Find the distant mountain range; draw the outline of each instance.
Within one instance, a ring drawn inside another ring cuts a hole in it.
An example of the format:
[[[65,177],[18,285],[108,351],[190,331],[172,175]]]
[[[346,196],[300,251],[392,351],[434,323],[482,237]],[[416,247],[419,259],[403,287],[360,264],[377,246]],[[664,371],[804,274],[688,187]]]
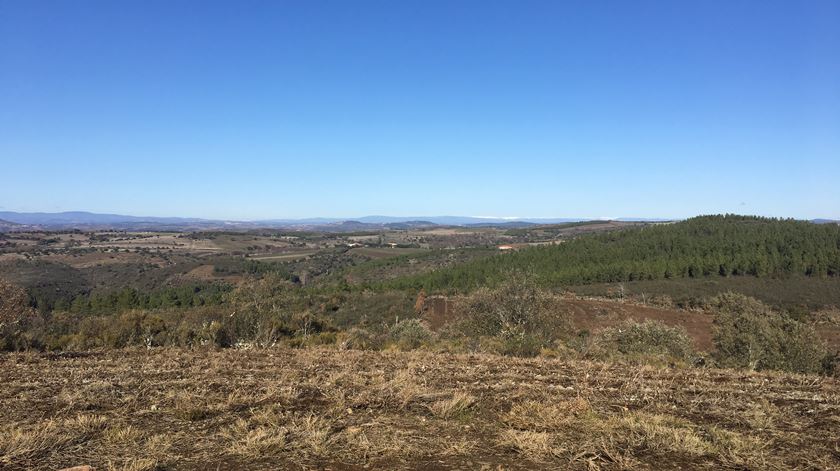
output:
[[[487,226],[526,227],[530,225],[538,225],[577,222],[589,220],[584,218],[506,218],[451,216],[419,217],[400,217],[375,215],[356,218],[329,218],[273,219],[250,221],[220,220],[178,217],[152,217],[94,213],[80,211],[49,213],[37,212],[31,213],[0,211],[0,231],[45,230],[66,230],[71,229],[94,230],[163,230],[182,231],[205,230],[241,230],[267,228],[345,232],[384,229],[406,229],[439,226]],[[652,222],[667,221],[667,219],[635,218],[617,218],[616,221],[637,221]],[[814,223],[838,223],[838,221],[826,219],[814,219]]]
[[[446,225],[457,226],[479,224],[501,224],[515,222],[523,222],[537,224],[553,224],[567,222],[578,222],[586,219],[574,218],[505,218],[454,216],[418,216],[400,217],[374,215],[355,218],[318,218],[296,219],[278,219],[253,221],[253,223],[262,224],[302,225],[315,224],[327,224],[351,221],[368,224],[387,224],[416,222],[429,223],[436,225]]]
[[[250,221],[222,220],[174,217],[132,216],[113,214],[103,214],[79,211],[52,213],[22,213],[6,211],[0,211],[0,231],[20,230],[65,230],[72,229],[95,230],[169,230],[178,231],[201,230],[243,230],[261,228],[286,228],[300,230],[319,230],[340,232],[374,230],[383,228],[394,229],[405,229],[436,226],[500,225],[520,227],[531,224],[548,224],[579,221],[582,219],[561,218],[547,219],[540,218],[515,220],[504,218],[486,218],[453,216],[417,217],[366,216],[352,219],[330,218],[276,219]]]

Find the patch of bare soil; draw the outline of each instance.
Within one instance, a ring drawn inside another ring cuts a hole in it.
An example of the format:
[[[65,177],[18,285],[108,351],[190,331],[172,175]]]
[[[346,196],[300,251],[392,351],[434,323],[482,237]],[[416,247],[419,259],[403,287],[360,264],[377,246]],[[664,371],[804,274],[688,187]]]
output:
[[[323,349],[211,350],[156,349],[86,353],[81,355],[9,354],[0,356],[0,469],[54,469],[87,463],[102,469],[662,469],[839,469],[840,463],[840,386],[836,380],[818,377],[706,369],[664,369],[600,363],[415,352],[364,352]]]
[[[714,350],[713,333],[714,314],[698,310],[685,310],[652,306],[614,300],[569,297],[565,297],[558,300],[554,306],[559,315],[569,315],[576,329],[594,332],[607,327],[617,326],[628,320],[643,322],[647,320],[656,320],[671,326],[683,327],[694,341],[696,348],[701,351],[710,352]],[[427,306],[423,317],[435,331],[459,315],[459,297],[431,296],[426,301]],[[829,316],[822,312],[817,312],[814,326],[821,339],[827,343],[830,349],[840,349],[840,314]]]
[[[571,312],[574,325],[579,329],[585,329],[593,332],[602,328],[614,326],[630,319],[640,322],[647,320],[658,320],[668,325],[683,327],[694,340],[698,349],[704,351],[710,351],[714,348],[712,336],[713,315],[700,311],[687,311],[676,309],[670,309],[613,301],[582,299],[564,299],[561,306],[562,310]]]

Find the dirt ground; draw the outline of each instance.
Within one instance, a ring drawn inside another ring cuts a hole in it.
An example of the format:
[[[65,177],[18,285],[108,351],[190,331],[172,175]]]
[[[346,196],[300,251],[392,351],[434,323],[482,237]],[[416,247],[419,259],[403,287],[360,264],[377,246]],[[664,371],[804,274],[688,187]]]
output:
[[[329,349],[203,350],[156,349],[65,354],[7,354],[0,356],[0,469],[57,469],[64,466],[88,464],[104,469],[763,469],[840,469],[840,383],[831,378],[709,369],[663,369],[615,364],[421,352],[364,352]]]
[[[629,319],[639,322],[647,320],[658,320],[668,325],[683,327],[692,339],[699,350],[708,352],[713,350],[713,315],[705,312],[663,308],[613,301],[568,298],[562,301],[561,310],[571,312],[575,327],[593,332],[605,327],[615,326]]]
[[[561,315],[569,316],[575,329],[595,332],[603,328],[617,326],[628,320],[639,322],[654,320],[672,326],[681,326],[694,341],[695,346],[699,351],[710,352],[714,350],[713,329],[714,314],[698,310],[686,310],[675,308],[667,308],[615,300],[568,296],[558,300],[553,307]],[[459,298],[455,297],[433,296],[427,300],[428,306],[424,318],[435,331],[439,329],[457,315]],[[814,313],[817,320],[814,326],[818,334],[831,350],[840,350],[840,311],[833,309],[828,309]]]

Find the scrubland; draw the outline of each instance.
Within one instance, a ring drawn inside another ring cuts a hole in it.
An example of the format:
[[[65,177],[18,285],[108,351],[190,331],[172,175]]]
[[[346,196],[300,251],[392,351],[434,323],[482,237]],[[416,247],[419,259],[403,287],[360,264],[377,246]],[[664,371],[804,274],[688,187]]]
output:
[[[0,252],[19,258],[0,266],[0,341],[0,469],[58,469],[79,464],[114,469],[840,469],[840,233],[836,227],[750,217],[701,217],[669,225],[643,225],[586,235],[567,233],[593,224],[451,232],[397,231],[366,234],[199,233],[179,235],[177,249],[102,247],[93,244],[154,240],[145,234],[17,234],[0,238]],[[194,240],[217,244],[225,253],[189,252]],[[518,244],[514,253],[499,253],[498,243]],[[302,260],[284,257],[315,249]]]

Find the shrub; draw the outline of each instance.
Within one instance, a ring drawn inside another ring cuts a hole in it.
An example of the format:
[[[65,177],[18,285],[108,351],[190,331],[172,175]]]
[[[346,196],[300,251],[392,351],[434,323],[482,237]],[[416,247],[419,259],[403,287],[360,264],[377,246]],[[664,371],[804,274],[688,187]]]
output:
[[[284,344],[294,348],[302,348],[327,345],[335,344],[338,338],[336,332],[322,332],[313,335],[299,336],[293,337],[287,340]]]
[[[229,330],[220,321],[214,321],[204,323],[198,334],[199,342],[204,345],[209,345],[221,348],[225,348],[230,347],[233,343]]]
[[[749,368],[757,370],[773,369],[802,373],[815,373],[823,370],[823,360],[826,356],[826,349],[811,326],[796,321],[786,315],[777,312],[755,299],[731,292],[719,295],[711,299],[708,307],[715,312],[715,324],[714,339],[716,347],[715,357],[722,366]]]
[[[24,289],[4,281],[0,279],[0,350],[22,350],[41,346],[33,331],[43,325],[43,318],[30,306],[29,297]]]
[[[571,330],[571,323],[568,317],[553,310],[554,297],[551,293],[539,288],[531,275],[520,272],[510,272],[506,282],[495,289],[481,288],[467,298],[462,310],[462,316],[455,329],[467,338],[496,337],[500,339],[502,352],[513,355],[534,356],[544,347],[549,346],[554,339],[568,334]]]
[[[382,344],[379,338],[378,338],[367,330],[359,328],[351,328],[343,334],[343,339],[340,344],[341,347],[345,349],[364,350],[377,350],[381,348]]]
[[[428,344],[432,341],[434,335],[423,322],[418,319],[407,319],[394,324],[388,331],[389,340],[402,350],[408,350],[415,349]]]
[[[542,337],[528,333],[523,330],[518,331],[508,331],[500,338],[502,347],[501,353],[507,355],[526,357],[533,357],[539,355],[542,350],[546,347],[547,343]]]
[[[822,373],[828,376],[840,377],[840,352],[833,353],[828,353],[822,358],[821,365]]]
[[[659,321],[647,321],[640,323],[629,320],[619,326],[606,328],[597,332],[592,340],[594,345],[593,354],[609,357],[618,355],[636,357],[664,357],[671,360],[690,361],[695,355],[693,341],[683,327],[671,327]]]

